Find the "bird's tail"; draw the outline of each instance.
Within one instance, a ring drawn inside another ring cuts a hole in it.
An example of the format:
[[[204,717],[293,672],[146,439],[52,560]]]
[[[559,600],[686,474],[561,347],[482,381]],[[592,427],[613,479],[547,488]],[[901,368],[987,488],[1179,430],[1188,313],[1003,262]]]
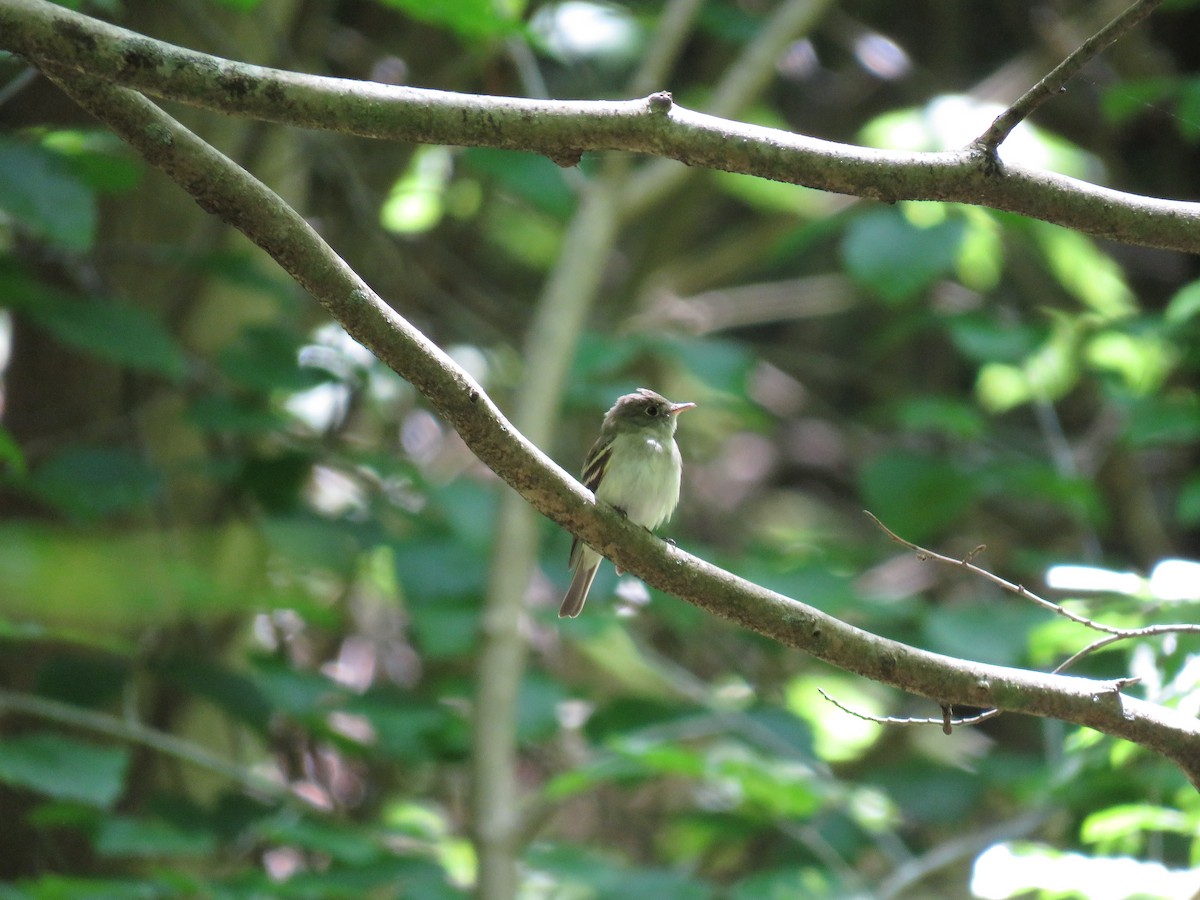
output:
[[[584,553],[575,569],[574,576],[560,607],[559,617],[577,617],[582,610],[599,567],[600,557],[591,553]]]

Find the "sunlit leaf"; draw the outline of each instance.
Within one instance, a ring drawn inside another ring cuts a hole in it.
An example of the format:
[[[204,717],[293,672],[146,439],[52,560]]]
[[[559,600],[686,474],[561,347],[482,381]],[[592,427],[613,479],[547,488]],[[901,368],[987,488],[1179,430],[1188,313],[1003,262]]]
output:
[[[1105,330],[1089,338],[1085,347],[1086,358],[1091,365],[1100,370],[1111,372],[1119,376],[1130,391],[1140,394],[1154,393],[1160,388],[1177,362],[1177,356],[1172,345],[1154,333],[1135,334],[1122,331]]]
[[[885,713],[875,690],[866,683],[834,674],[797,676],[785,687],[785,702],[790,711],[809,725],[813,732],[814,748],[819,758],[831,762],[843,762],[859,758],[881,735],[884,726],[865,719],[849,716],[820,695],[821,689],[848,707],[869,715],[880,715]]]
[[[508,36],[517,31],[519,26],[519,18],[524,9],[524,0],[379,0],[385,5],[400,9],[416,19],[449,29],[463,39],[472,40],[482,40]]]
[[[1042,222],[1030,222],[1030,231],[1039,245],[1052,272],[1064,289],[1106,320],[1118,320],[1131,314],[1137,310],[1136,300],[1126,281],[1120,265],[1110,256],[1100,251],[1091,238],[1065,228]]]
[[[1200,823],[1194,813],[1190,815],[1177,809],[1149,804],[1126,804],[1099,810],[1086,818],[1080,828],[1080,838],[1084,843],[1096,845],[1099,853],[1130,853],[1140,851],[1151,833],[1173,833],[1185,835],[1194,835],[1200,827]]]
[[[1051,333],[1041,346],[1016,365],[991,362],[980,368],[976,384],[976,392],[982,407],[994,413],[1003,412],[1026,403],[1058,400],[1077,384],[1080,374],[1077,357],[1081,331],[1078,322],[1064,318],[1059,319]]]
[[[380,210],[380,221],[385,229],[396,234],[413,235],[430,230],[440,221],[444,210],[444,196],[452,171],[452,160],[450,150],[443,146],[430,145],[419,148],[414,152],[407,169],[393,185]]]
[[[1193,281],[1181,288],[1171,299],[1163,315],[1164,320],[1168,325],[1179,326],[1191,321],[1200,315],[1200,281]]]
[[[98,130],[72,130],[54,130],[43,136],[41,143],[58,154],[74,174],[95,191],[112,194],[128,192],[140,183],[142,170],[127,146],[111,132]]]

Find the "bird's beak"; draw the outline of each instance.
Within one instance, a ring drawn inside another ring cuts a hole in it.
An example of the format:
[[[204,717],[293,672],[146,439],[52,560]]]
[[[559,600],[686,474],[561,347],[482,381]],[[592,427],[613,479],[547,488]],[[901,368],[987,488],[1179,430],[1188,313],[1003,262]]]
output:
[[[681,403],[675,403],[670,406],[668,413],[673,416],[678,414],[688,409],[694,408],[697,404],[693,402],[685,402]]]

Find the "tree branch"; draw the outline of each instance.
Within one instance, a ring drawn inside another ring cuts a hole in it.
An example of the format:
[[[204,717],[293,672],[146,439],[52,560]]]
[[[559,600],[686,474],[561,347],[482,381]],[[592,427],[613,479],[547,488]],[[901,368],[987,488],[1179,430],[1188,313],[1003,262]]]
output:
[[[264,249],[354,337],[418,389],[459,434],[478,457],[541,512],[653,586],[726,619],[854,673],[942,703],[966,704],[1061,719],[1133,741],[1174,761],[1200,788],[1200,723],[1193,716],[1120,695],[1108,683],[957,660],[878,637],[709,564],[625,521],[614,509],[595,505],[592,496],[514,429],[471,377],[376,295],[316,233],[305,220],[264,185],[137,93],[70,71],[56,70],[42,60],[48,74],[73,98],[184,188],[201,207],[231,224]]]
[[[997,149],[1017,125],[1029,116],[1043,103],[1055,95],[1065,90],[1065,84],[1096,56],[1134,28],[1161,4],[1163,0],[1138,0],[1082,44],[998,117],[986,131],[974,143],[994,161]]]
[[[980,205],[1045,220],[1103,238],[1188,252],[1200,252],[1200,204],[1149,198],[1015,165],[996,172],[976,146],[941,153],[904,153],[857,147],[704,115],[675,105],[665,93],[630,101],[546,101],[459,94],[306,75],[238,63],[159,42],[39,0],[0,0],[0,48],[169,99],[213,110],[278,123],[409,142],[495,147],[541,153],[555,160],[572,160],[588,149],[639,151],[702,166],[884,201],[935,200]]]

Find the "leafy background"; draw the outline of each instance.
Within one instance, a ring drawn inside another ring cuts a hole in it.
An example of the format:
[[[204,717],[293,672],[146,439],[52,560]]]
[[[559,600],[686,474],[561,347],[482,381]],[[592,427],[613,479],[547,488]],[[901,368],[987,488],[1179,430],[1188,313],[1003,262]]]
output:
[[[212,221],[14,58],[0,58],[0,341],[3,375],[0,472],[0,896],[459,897],[475,878],[468,777],[479,626],[497,515],[498,485],[408,387],[342,334],[268,261]],[[685,497],[669,533],[686,549],[875,632],[954,656],[1047,670],[1087,643],[1091,635],[986,584],[902,554],[860,513],[868,508],[901,535],[956,555],[986,543],[982,565],[1039,590],[1054,566],[1085,566],[1101,589],[1052,595],[1114,625],[1195,619],[1200,532],[1200,282],[1191,256],[1105,243],[1016,216],[935,203],[886,206],[723,173],[701,172],[623,226],[571,372],[552,454],[573,470],[614,396],[641,383],[701,405],[684,419]],[[929,704],[841,673],[604,571],[581,620],[556,620],[569,537],[542,522],[540,567],[529,589],[528,659],[515,726],[531,825],[519,853],[523,897],[1121,896],[1135,882],[1150,896],[1180,896],[1198,886],[1200,802],[1178,772],[1144,751],[1062,724],[1005,715],[977,729],[889,729],[839,713],[816,690],[876,715],[937,716]],[[187,124],[273,185],[396,307],[476,374],[503,407],[513,398],[534,303],[597,159],[565,171],[538,157],[489,150],[399,146],[275,128],[179,109]],[[125,1],[81,5],[138,31],[225,56],[307,71],[506,96],[619,97],[657,22],[658,3]],[[961,145],[1117,8],[1080,2],[953,5],[863,2],[836,5],[778,60],[770,86],[742,117],[836,140],[919,150]],[[1186,198],[1200,193],[1194,2],[1175,2],[1094,64],[1002,149],[1009,157],[1136,192]],[[762,29],[771,5],[710,0],[667,86],[684,105],[702,106],[726,66]],[[1078,666],[1079,675],[1139,674],[1141,696],[1186,710],[1200,708],[1194,638],[1122,643]]]

